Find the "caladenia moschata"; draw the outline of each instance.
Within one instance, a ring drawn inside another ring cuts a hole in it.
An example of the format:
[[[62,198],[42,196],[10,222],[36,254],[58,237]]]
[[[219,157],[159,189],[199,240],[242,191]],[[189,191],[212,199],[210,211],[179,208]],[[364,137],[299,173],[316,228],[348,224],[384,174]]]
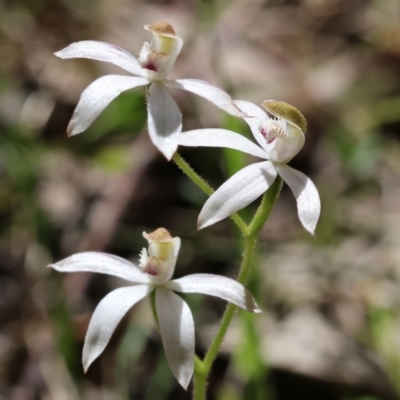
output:
[[[62,59],[79,58],[92,59],[111,63],[136,76],[114,75],[107,75],[96,80],[84,90],[67,129],[68,136],[76,135],[87,129],[110,102],[124,91],[142,86],[149,85],[147,93],[147,124],[150,137],[153,143],[169,161],[179,146],[174,137],[182,131],[182,114],[176,103],[168,92],[167,88],[173,88],[182,89],[196,94],[205,98],[229,114],[239,117],[247,116],[234,103],[230,96],[221,89],[202,80],[190,79],[183,79],[169,80],[167,77],[177,58],[182,48],[183,40],[175,34],[173,27],[167,22],[161,21],[145,26],[145,29],[151,32],[153,37],[150,43],[145,42],[137,58],[126,51],[114,45],[98,41],[82,41],[74,43],[54,54]]]
[[[299,219],[305,229],[313,235],[320,215],[320,201],[318,192],[312,181],[304,174],[288,166],[287,163],[300,151],[304,144],[307,124],[301,113],[295,108],[287,103],[276,101],[266,101],[261,105],[273,116],[271,117],[261,108],[247,101],[237,100],[236,105],[253,118],[244,118],[250,127],[251,131],[259,146],[242,136],[234,132],[222,129],[205,129],[188,131],[178,135],[177,140],[180,145],[187,146],[225,147],[238,150],[252,155],[267,160],[247,166],[228,179],[206,202],[199,216],[198,223],[199,228],[203,228],[213,224],[231,215],[246,206],[266,192],[276,179],[278,175],[288,184],[296,199]]]
[[[175,293],[200,293],[218,297],[250,312],[261,312],[253,298],[243,285],[227,277],[209,274],[194,274],[172,280],[181,242],[179,237],[172,237],[166,229],[160,228],[151,233],[142,233],[149,243],[148,250],[144,248],[141,253],[138,266],[122,258],[107,253],[91,252],[78,253],[48,266],[60,272],[72,272],[87,271],[113,275],[131,282],[132,285],[114,290],[101,301],[94,312],[89,325],[84,344],[82,360],[85,372],[94,360],[102,353],[121,319],[133,305],[148,295],[154,296],[154,311],[169,365],[178,382],[186,389],[194,372],[195,342],[194,324],[191,311],[185,301]]]
[[[168,160],[172,159],[192,181],[209,196],[199,215],[198,228],[205,228],[231,215],[244,238],[243,257],[236,281],[219,275],[195,274],[172,280],[181,243],[179,237],[172,237],[165,228],[144,235],[150,246],[141,252],[138,265],[111,254],[92,252],[79,253],[51,265],[53,269],[63,272],[89,271],[113,275],[129,281],[132,285],[114,290],[101,301],[94,312],[87,331],[83,351],[83,364],[85,371],[103,351],[120,320],[134,304],[149,295],[170,368],[180,385],[186,389],[194,373],[194,400],[205,400],[207,384],[212,366],[237,307],[256,313],[261,311],[244,286],[250,275],[258,235],[269,216],[279,194],[284,180],[295,195],[300,222],[309,233],[314,234],[320,213],[320,201],[317,189],[308,176],[286,165],[304,146],[307,125],[303,115],[295,108],[281,101],[265,101],[262,108],[243,100],[235,101],[221,89],[206,82],[193,79],[168,80],[167,77],[181,50],[183,42],[168,22],[160,21],[144,27],[153,34],[151,42],[144,43],[137,58],[124,50],[108,43],[93,41],[77,42],[54,54],[61,58],[86,58],[112,63],[135,76],[108,75],[96,80],[84,90],[67,129],[69,136],[77,135],[87,129],[108,104],[123,91],[141,86],[147,86],[147,126],[152,142]],[[186,146],[224,147],[238,150],[265,160],[247,166],[232,176],[215,192],[186,162],[176,151],[179,145]],[[237,133],[222,129],[204,129],[182,132],[182,113],[168,92],[168,88],[183,89],[203,97],[230,114],[246,120],[258,145]],[[229,302],[212,343],[203,358],[196,356],[194,349],[195,339],[193,317],[185,301],[177,293],[200,293],[219,297]],[[249,224],[235,213],[261,196],[262,201]]]

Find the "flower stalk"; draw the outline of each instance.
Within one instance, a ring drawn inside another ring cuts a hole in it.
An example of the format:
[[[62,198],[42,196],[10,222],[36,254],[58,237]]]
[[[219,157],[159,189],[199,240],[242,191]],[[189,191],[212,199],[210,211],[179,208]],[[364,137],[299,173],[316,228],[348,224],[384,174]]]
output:
[[[231,217],[242,233],[245,239],[244,254],[237,281],[242,284],[245,285],[250,275],[252,263],[258,235],[269,216],[282,188],[283,180],[278,176],[273,183],[263,195],[261,203],[249,225],[246,225],[239,215],[233,214]],[[203,360],[195,357],[194,382],[194,387],[193,400],[206,400],[207,381],[214,361],[218,353],[223,340],[229,327],[237,308],[236,306],[229,304],[226,309],[220,323],[218,331],[211,344]],[[192,181],[197,186],[210,197],[214,191],[203,178],[201,178],[179,154],[175,153],[173,160],[176,164]]]
[[[195,172],[193,168],[185,161],[179,153],[175,153],[172,159],[175,163],[190,180],[201,190],[207,195],[210,196],[214,193],[214,189],[199,175]],[[248,227],[241,217],[236,213],[230,216],[243,235],[247,234]]]
[[[249,236],[257,236],[260,231],[268,218],[277,199],[282,188],[283,182],[279,175],[272,185],[264,195],[263,195],[261,203],[254,216],[248,228]]]
[[[279,196],[280,191],[282,187],[282,180],[278,177],[275,181],[263,196],[261,203],[254,216],[251,222],[244,233],[245,239],[244,254],[237,281],[245,286],[250,275],[258,235],[264,224],[268,218]],[[207,381],[214,361],[218,353],[223,340],[236,311],[237,307],[230,303],[226,308],[216,335],[213,340],[202,362],[200,360],[195,363],[194,380],[194,400],[206,400],[206,395]]]

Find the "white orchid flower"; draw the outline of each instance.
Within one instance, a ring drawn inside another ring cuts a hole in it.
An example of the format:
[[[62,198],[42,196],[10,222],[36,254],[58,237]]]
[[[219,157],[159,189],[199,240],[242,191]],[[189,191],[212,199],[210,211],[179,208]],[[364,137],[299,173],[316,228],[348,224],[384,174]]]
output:
[[[94,41],[82,41],[74,43],[54,54],[62,59],[79,58],[87,58],[112,63],[137,76],[133,77],[120,75],[107,75],[96,80],[90,85],[83,92],[67,129],[68,136],[72,136],[80,133],[87,129],[110,102],[122,92],[133,88],[150,84],[147,100],[148,130],[153,143],[169,161],[178,147],[173,137],[182,131],[182,115],[177,105],[168,92],[167,88],[176,88],[189,91],[205,98],[230,114],[240,117],[245,116],[234,103],[230,96],[221,89],[204,81],[192,79],[184,79],[170,80],[166,78],[181,50],[183,42],[181,38],[175,35],[173,27],[164,20],[144,27],[154,35],[151,43],[145,42],[140,52],[138,59],[121,48],[104,42]]]
[[[267,101],[262,104],[274,117],[270,118],[264,110],[248,101],[234,101],[240,109],[255,118],[245,118],[259,146],[242,136],[234,132],[222,129],[205,129],[188,131],[178,135],[178,144],[185,146],[225,147],[238,150],[268,160],[247,166],[235,174],[227,181],[208,199],[200,213],[198,221],[199,229],[209,226],[223,219],[245,207],[265,192],[272,184],[276,178],[277,174],[288,184],[296,199],[299,219],[305,229],[313,235],[320,215],[320,201],[318,192],[314,184],[306,175],[286,165],[303,147],[305,138],[303,133],[306,129],[306,121],[299,111],[286,103],[274,101]]]
[[[103,352],[119,322],[132,306],[155,290],[155,300],[159,326],[162,339],[169,365],[178,382],[186,389],[192,376],[194,368],[194,349],[195,345],[194,324],[192,314],[186,302],[173,292],[188,293],[200,293],[219,297],[251,312],[261,312],[250,293],[238,282],[226,277],[209,274],[193,274],[171,281],[180,247],[181,242],[179,237],[172,238],[168,231],[162,227],[149,234],[142,233],[149,243],[148,251],[143,249],[140,256],[139,267],[124,259],[110,254],[95,252],[78,253],[49,266],[61,272],[73,272],[86,271],[102,273],[116,276],[134,282],[132,286],[124,287],[114,290],[101,301],[95,310],[89,325],[84,344],[82,360],[85,372],[94,360]]]

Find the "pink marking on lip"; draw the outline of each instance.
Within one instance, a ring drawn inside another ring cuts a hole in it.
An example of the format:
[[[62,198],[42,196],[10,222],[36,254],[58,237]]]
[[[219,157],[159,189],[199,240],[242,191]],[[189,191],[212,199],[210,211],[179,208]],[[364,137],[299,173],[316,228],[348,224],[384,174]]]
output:
[[[268,139],[268,135],[267,131],[263,128],[262,129],[261,127],[260,132],[267,141],[267,144],[271,144],[276,138],[274,137],[270,139]]]
[[[150,70],[153,71],[157,72],[157,68],[156,67],[153,63],[150,63],[146,65],[145,68]]]
[[[262,128],[261,127],[260,132],[265,138],[267,135],[267,133],[264,128]]]
[[[155,269],[151,269],[153,268],[149,267],[144,271],[148,274],[153,276],[157,276],[158,275],[158,271]]]

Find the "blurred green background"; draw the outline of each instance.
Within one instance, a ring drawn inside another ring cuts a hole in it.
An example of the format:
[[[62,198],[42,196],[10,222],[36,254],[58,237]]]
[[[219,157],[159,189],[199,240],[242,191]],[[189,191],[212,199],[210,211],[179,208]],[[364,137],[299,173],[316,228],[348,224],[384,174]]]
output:
[[[242,240],[229,219],[196,233],[196,218],[206,197],[150,144],[146,130],[144,90],[126,91],[108,107],[88,131],[68,140],[65,130],[82,91],[91,81],[107,73],[125,73],[109,64],[86,60],[58,60],[52,53],[75,41],[93,39],[117,44],[137,56],[143,42],[151,38],[142,25],[163,19],[169,21],[186,43],[170,77],[195,77],[218,84],[235,97],[259,104],[266,99],[282,100],[299,107],[309,122],[306,145],[290,165],[308,174],[318,187],[322,202],[322,213],[314,240],[303,230],[297,218],[294,198],[286,186],[260,237],[254,271],[249,285],[265,312],[257,317],[239,312],[228,333],[210,381],[209,400],[399,400],[400,396],[400,2],[396,0],[142,0],[0,0],[0,400],[138,400],[191,399],[191,394],[178,387],[166,363],[147,301],[137,304],[119,326],[105,352],[84,376],[80,359],[85,332],[93,310],[103,296],[112,289],[126,283],[115,278],[84,273],[65,275],[48,270],[45,265],[79,251],[103,250],[135,261],[145,243],[141,233],[163,226],[184,240],[175,276],[198,272],[216,273],[235,277],[240,261]],[[232,150],[182,149],[182,154],[215,188],[252,159]],[[248,127],[201,99],[182,91],[171,92],[184,113],[184,130],[206,127],[225,127],[249,136]],[[198,355],[204,354],[226,304],[221,301],[196,295],[186,297],[195,317]],[[242,213],[248,220],[256,204]]]

